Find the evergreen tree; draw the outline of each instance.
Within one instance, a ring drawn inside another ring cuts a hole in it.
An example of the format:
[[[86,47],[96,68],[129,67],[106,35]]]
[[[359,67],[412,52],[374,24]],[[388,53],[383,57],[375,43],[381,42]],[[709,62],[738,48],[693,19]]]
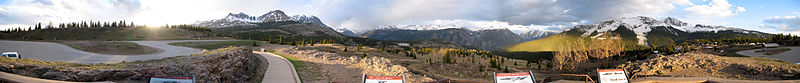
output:
[[[109,25],[112,25],[109,27],[117,27],[117,23],[115,22],[113,22]],[[167,28],[168,28],[168,27],[167,26]]]
[[[41,23],[37,23],[37,26],[36,24],[35,29],[41,29],[42,27]]]

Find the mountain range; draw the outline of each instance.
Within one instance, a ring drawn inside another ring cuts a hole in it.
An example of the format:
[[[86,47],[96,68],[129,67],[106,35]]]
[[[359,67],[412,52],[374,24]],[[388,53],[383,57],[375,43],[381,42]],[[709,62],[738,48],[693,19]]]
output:
[[[198,21],[193,25],[204,27],[215,28],[219,28],[239,26],[255,26],[259,23],[265,23],[284,22],[291,21],[295,22],[315,24],[321,26],[335,30],[335,31],[347,36],[357,36],[354,32],[345,28],[336,28],[330,27],[323,23],[319,18],[315,16],[301,15],[296,15],[290,16],[286,15],[283,11],[279,10],[274,10],[262,15],[257,17],[248,15],[243,13],[230,13],[225,17],[221,19],[217,19],[206,21]]]
[[[564,35],[562,36],[552,36],[537,40],[530,41],[507,47],[506,51],[529,51],[533,52],[540,51],[554,51],[559,46],[553,46],[558,42],[564,42],[570,38],[593,38],[602,35],[601,33],[607,32],[613,34],[621,35],[623,42],[630,42],[629,46],[656,47],[662,47],[654,42],[664,42],[677,43],[697,39],[718,39],[744,37],[766,38],[769,34],[762,32],[729,27],[698,24],[692,24],[681,21],[675,18],[669,17],[660,20],[649,17],[639,16],[637,17],[626,17],[600,22],[594,24],[578,25],[568,30],[567,30],[555,35]],[[567,37],[567,39],[563,38],[554,38],[557,37]]]
[[[455,43],[460,45],[465,46],[484,49],[498,49],[504,46],[510,45],[522,42],[527,40],[517,34],[516,34],[505,28],[501,29],[493,29],[473,30],[467,29],[463,27],[458,26],[440,25],[395,25],[393,26],[383,26],[377,29],[371,30],[360,35],[359,37],[382,40],[427,40],[434,39],[443,40]]]

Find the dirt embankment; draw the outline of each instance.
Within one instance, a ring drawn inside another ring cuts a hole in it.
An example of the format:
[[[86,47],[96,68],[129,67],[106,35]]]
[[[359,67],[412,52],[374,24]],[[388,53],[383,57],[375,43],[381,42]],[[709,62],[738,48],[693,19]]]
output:
[[[690,53],[685,53],[670,55],[659,56],[651,59],[624,64],[619,66],[630,70],[637,75],[652,76],[676,76],[699,77],[716,77],[729,79],[748,80],[775,80],[800,79],[800,66],[794,64],[782,62],[778,60],[775,60],[758,57],[724,57],[697,52],[688,52]]]
[[[373,56],[365,57],[353,56],[349,56],[349,57],[330,52],[314,50],[302,50],[294,48],[289,48],[285,49],[278,50],[278,53],[283,54],[305,61],[314,63],[321,68],[322,72],[313,72],[316,73],[324,73],[326,74],[321,74],[323,78],[317,79],[302,78],[305,82],[318,83],[339,82],[350,83],[359,82],[361,78],[361,74],[394,76],[405,75],[406,77],[406,81],[410,83],[417,83],[429,81],[432,81],[433,79],[420,75],[414,74],[407,70],[406,67],[392,63],[392,60],[383,57]],[[300,72],[301,74],[310,72]]]
[[[113,64],[82,64],[58,62],[50,62],[27,59],[20,59],[0,58],[0,71],[32,77],[47,79],[67,81],[115,81],[138,82],[145,82],[152,76],[158,76],[167,75],[171,76],[182,75],[195,75],[197,82],[214,82],[237,83],[246,82],[252,78],[259,78],[255,72],[261,71],[258,65],[265,64],[260,62],[257,54],[253,54],[250,50],[238,47],[231,47],[207,51],[189,56],[182,56],[155,60],[117,63]]]
[[[150,54],[159,52],[159,50],[155,48],[147,46],[145,46],[130,42],[118,41],[57,41],[57,42],[65,44],[73,48],[84,51],[97,53],[104,54],[126,55],[131,55]]]

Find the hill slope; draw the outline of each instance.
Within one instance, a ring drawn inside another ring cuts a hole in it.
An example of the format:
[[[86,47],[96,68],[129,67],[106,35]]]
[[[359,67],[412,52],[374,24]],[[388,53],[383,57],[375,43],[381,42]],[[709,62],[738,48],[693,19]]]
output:
[[[467,29],[459,28],[453,28],[434,30],[414,30],[408,29],[388,28],[383,29],[379,29],[370,31],[363,34],[360,36],[363,37],[381,40],[418,40],[435,39],[439,39],[449,41],[458,44],[468,46],[473,46],[480,47],[486,49],[497,49],[503,46],[509,45],[517,43],[522,42],[523,39],[519,36],[513,33],[507,29],[492,29],[476,31],[472,31]]]

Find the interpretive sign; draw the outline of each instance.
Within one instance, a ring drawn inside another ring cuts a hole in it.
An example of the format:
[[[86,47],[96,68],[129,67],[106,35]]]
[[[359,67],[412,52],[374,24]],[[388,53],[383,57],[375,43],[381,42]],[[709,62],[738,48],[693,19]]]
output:
[[[150,83],[194,83],[194,76],[154,76],[153,78],[152,76],[149,82]]]
[[[626,75],[625,70],[621,69],[598,69],[597,72],[598,70],[599,79],[600,83],[629,83],[629,82]]]
[[[364,82],[362,83],[404,83],[404,81],[405,83],[404,76],[371,76],[364,74],[363,73],[363,77],[364,81],[363,79]]]
[[[494,78],[495,76],[495,83],[536,83],[535,79],[531,72],[530,71],[528,72],[510,73],[495,73]]]

